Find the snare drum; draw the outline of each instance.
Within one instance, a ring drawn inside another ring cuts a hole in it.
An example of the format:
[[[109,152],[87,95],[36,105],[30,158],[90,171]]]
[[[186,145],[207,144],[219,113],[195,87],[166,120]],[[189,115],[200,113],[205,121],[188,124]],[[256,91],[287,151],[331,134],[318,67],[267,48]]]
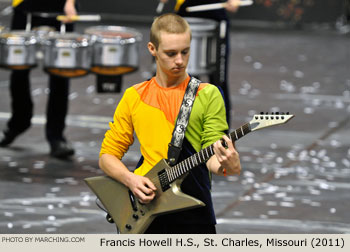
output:
[[[216,37],[218,23],[215,21],[207,19],[199,18],[185,17],[190,26],[192,33],[191,47],[189,60],[187,70],[188,74],[195,75],[210,74],[215,71],[216,58],[217,48],[217,41]]]
[[[92,35],[94,41],[93,48],[93,59],[91,71],[98,74],[105,75],[119,75],[132,72],[138,69],[139,63],[139,43],[142,39],[142,35],[136,30],[131,28],[118,26],[94,26],[86,29],[84,33]]]
[[[55,32],[53,33],[49,33],[45,38],[42,43],[43,50],[44,54],[44,58],[43,62],[45,71],[51,74],[60,76],[65,77],[79,77],[87,74],[91,66],[92,45],[91,36],[75,33],[61,33]]]
[[[37,65],[36,53],[37,49],[37,39],[35,33],[19,30],[15,31],[5,31],[0,33],[0,66],[9,69],[18,70],[22,70],[31,68]]]

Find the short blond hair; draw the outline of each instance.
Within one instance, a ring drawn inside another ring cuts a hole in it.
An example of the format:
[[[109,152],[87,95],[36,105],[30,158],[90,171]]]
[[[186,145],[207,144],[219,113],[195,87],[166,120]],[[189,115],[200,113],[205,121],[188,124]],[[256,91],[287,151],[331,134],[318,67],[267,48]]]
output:
[[[168,13],[160,16],[156,18],[152,24],[150,32],[150,42],[154,44],[154,45],[157,50],[160,42],[160,32],[163,31],[168,33],[179,34],[184,33],[189,31],[191,35],[191,30],[189,25],[187,21],[185,19],[178,15],[173,13]]]

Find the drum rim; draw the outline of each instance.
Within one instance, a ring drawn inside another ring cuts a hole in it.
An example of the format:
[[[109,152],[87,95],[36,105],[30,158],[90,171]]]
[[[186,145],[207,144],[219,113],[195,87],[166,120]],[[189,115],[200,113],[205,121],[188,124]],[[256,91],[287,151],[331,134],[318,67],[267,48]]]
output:
[[[138,42],[142,40],[142,34],[136,29],[129,27],[124,26],[104,25],[96,25],[98,26],[93,26],[89,27],[84,30],[84,33],[93,36],[94,40],[98,42],[107,43],[111,43],[116,42],[121,44],[125,44]],[[123,32],[131,33],[134,37],[127,38],[123,38],[119,36],[111,37],[107,37],[100,34],[96,34],[92,32],[95,30],[100,32],[105,31],[114,31],[122,33]]]
[[[214,30],[217,28],[218,24],[218,22],[210,19],[193,17],[184,17],[184,18],[189,24],[192,32],[197,31],[203,31]]]
[[[40,41],[41,45],[47,46],[51,46],[59,44],[61,45],[57,47],[65,47],[73,45],[80,47],[87,47],[93,44],[93,40],[91,35],[74,32],[61,33],[56,31],[54,32],[50,32],[42,36],[42,40]],[[81,38],[81,40],[77,42],[76,38]]]
[[[38,40],[36,35],[35,32],[31,31],[19,30],[7,30],[3,32],[0,32],[0,43],[2,44],[11,46],[12,45],[32,45],[37,44]]]

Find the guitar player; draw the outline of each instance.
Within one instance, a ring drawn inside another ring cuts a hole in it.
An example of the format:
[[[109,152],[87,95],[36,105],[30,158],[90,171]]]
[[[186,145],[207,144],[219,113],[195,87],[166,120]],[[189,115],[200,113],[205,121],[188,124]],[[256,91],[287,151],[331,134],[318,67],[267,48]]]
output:
[[[99,163],[101,169],[109,176],[125,185],[142,204],[147,204],[155,199],[158,190],[154,183],[144,175],[162,159],[168,159],[168,147],[171,140],[176,121],[190,77],[186,71],[190,52],[191,32],[188,23],[181,17],[175,14],[169,13],[156,18],[152,24],[148,46],[148,50],[155,59],[157,68],[155,76],[149,80],[136,84],[126,90],[114,113],[113,121],[109,123],[110,128],[106,133],[101,147]],[[221,94],[217,87],[208,83],[200,83],[196,94],[182,146],[179,158],[180,161],[208,146],[213,144],[215,154],[204,164],[190,171],[181,186],[183,192],[204,202],[206,206],[158,216],[150,225],[145,233],[189,233],[216,233],[215,225],[216,221],[211,196],[211,175],[234,175],[239,174],[241,169],[239,156],[232,141],[224,135],[228,128],[224,102]],[[137,168],[133,172],[122,162],[122,158],[134,141],[134,135],[139,139],[142,157]],[[224,142],[220,141],[223,137]]]

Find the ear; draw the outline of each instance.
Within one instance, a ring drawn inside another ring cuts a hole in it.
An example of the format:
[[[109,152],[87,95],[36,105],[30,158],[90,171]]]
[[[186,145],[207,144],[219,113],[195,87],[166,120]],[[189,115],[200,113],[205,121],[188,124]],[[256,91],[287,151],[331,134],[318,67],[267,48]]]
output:
[[[151,55],[155,57],[156,55],[156,48],[154,44],[150,42],[148,42],[147,46],[149,51],[151,54]]]

